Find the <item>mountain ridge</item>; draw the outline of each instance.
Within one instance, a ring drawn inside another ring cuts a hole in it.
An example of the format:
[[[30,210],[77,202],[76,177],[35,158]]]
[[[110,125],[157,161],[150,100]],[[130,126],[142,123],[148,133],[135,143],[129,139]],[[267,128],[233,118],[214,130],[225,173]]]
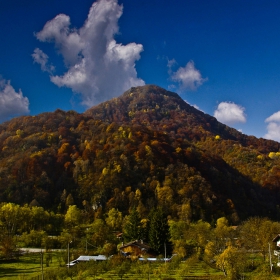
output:
[[[198,118],[198,122],[202,123],[204,129],[214,135],[222,134],[225,139],[238,140],[242,141],[242,143],[248,145],[247,142],[246,137],[250,137],[250,143],[259,138],[254,136],[250,136],[242,133],[237,130],[219,122],[216,118],[197,109],[184,101],[178,94],[154,85],[146,85],[139,87],[134,87],[124,92],[121,96],[92,107],[85,112],[85,115],[101,120],[110,122],[114,121],[115,122],[128,123],[133,122],[135,115],[148,113],[144,110],[155,110],[157,105],[157,101],[160,103],[164,102],[164,96],[168,96],[172,98],[172,103],[167,108],[167,110],[177,112],[182,110],[193,118]],[[262,139],[268,143],[270,143],[269,147],[276,151],[280,149],[280,145],[277,141],[260,138],[258,139]],[[185,125],[191,125],[194,121],[189,120],[190,124],[185,118]],[[167,117],[163,113],[159,117],[162,119]],[[118,118],[113,119],[112,116],[115,112]],[[140,110],[136,109],[138,105],[137,100],[140,104]],[[152,95],[161,96],[161,98],[156,98]],[[114,103],[118,101],[118,105]],[[142,122],[138,123],[139,124],[143,124]]]
[[[230,222],[235,224],[248,217],[257,215],[278,218],[280,215],[278,203],[280,196],[279,143],[272,141],[245,135],[219,122],[214,118],[194,108],[181,99],[178,94],[170,92],[153,85],[130,88],[119,97],[102,103],[91,108],[82,114],[71,111],[56,110],[52,113],[43,113],[33,117],[29,116],[17,118],[0,125],[0,202],[12,202],[20,204],[36,204],[55,211],[65,211],[71,202],[93,215],[106,214],[111,208],[117,208],[125,214],[135,207],[144,218],[153,207],[160,206],[172,217],[194,221],[201,219],[213,221],[222,216],[226,216]]]

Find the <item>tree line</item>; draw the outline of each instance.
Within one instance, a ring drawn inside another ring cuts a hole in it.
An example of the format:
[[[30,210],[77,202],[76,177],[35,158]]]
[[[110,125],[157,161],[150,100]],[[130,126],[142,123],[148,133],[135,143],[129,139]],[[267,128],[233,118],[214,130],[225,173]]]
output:
[[[48,249],[59,248],[66,249],[70,243],[71,248],[76,250],[76,254],[102,254],[109,255],[118,254],[118,247],[123,242],[129,242],[135,240],[142,240],[150,245],[158,255],[164,255],[166,248],[169,255],[176,254],[178,258],[186,259],[196,256],[196,258],[205,261],[208,265],[220,270],[227,276],[232,274],[236,275],[247,270],[254,270],[260,262],[264,263],[268,260],[269,254],[268,247],[270,243],[271,252],[276,248],[272,241],[275,236],[280,233],[280,223],[266,218],[252,217],[236,226],[231,226],[225,217],[218,218],[214,224],[200,220],[196,222],[192,222],[186,219],[173,219],[165,213],[163,208],[155,208],[143,219],[135,207],[126,215],[117,209],[113,208],[106,214],[102,214],[100,209],[95,209],[95,216],[88,216],[84,209],[80,209],[75,205],[69,205],[65,214],[55,213],[38,206],[21,206],[11,203],[2,203],[0,207],[0,224],[1,228],[0,241],[0,250],[1,258],[11,259],[15,257],[19,247],[36,247]],[[122,233],[122,238],[118,238],[118,233]]]

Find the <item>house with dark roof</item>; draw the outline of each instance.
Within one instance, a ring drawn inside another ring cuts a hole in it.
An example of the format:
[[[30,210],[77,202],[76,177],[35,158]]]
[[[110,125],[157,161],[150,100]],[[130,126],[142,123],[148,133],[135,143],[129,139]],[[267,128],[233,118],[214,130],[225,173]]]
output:
[[[278,257],[277,267],[278,266],[279,268],[280,264],[280,234],[279,234],[272,240],[275,244],[276,243],[277,250],[274,250],[274,255]]]
[[[156,254],[152,248],[141,240],[136,240],[128,243],[124,244],[123,243],[121,247],[119,247],[120,253],[124,256],[128,258],[150,257],[155,257],[156,255]]]

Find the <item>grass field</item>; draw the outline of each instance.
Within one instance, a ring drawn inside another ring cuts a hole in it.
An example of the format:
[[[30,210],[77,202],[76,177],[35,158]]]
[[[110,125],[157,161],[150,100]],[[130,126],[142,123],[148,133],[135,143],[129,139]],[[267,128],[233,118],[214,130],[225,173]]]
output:
[[[9,280],[30,279],[37,276],[42,274],[42,267],[41,263],[42,259],[42,255],[39,253],[28,253],[18,259],[20,260],[10,261],[0,261],[0,278]],[[57,269],[64,264],[62,257],[60,253],[43,253],[43,272],[46,272],[52,269]],[[48,262],[48,266],[46,265]]]
[[[65,265],[65,254],[61,253],[43,253],[43,272],[41,263],[42,259],[42,255],[39,253],[28,253],[23,256],[22,255],[18,261],[1,262],[0,267],[0,278],[10,280],[43,280],[42,271],[44,275],[44,279],[57,279],[55,275],[61,275],[61,279],[82,279],[87,280],[96,279],[131,279],[135,280],[139,279],[148,279],[152,280],[157,279],[167,279],[171,280],[176,279],[185,279],[205,280],[212,279],[222,279],[220,273],[207,267],[203,262],[193,264],[181,262],[179,264],[169,263],[166,264],[162,263],[124,262],[119,265],[115,265],[113,269],[110,264],[92,262],[86,263],[81,263],[76,266],[72,267],[68,270]]]
[[[156,280],[156,279],[163,280],[214,280],[227,279],[221,272],[211,268],[202,261],[199,261],[195,258],[191,258],[183,262],[179,260],[168,263],[156,262],[152,263],[135,261],[135,262],[126,261],[116,262],[91,262],[81,263],[68,269],[65,264],[67,257],[63,252],[43,253],[43,272],[41,267],[42,255],[39,253],[29,253],[20,257],[18,261],[0,262],[0,279],[15,280],[55,280],[59,279],[86,280],[109,280],[126,279],[139,280],[143,279]],[[280,279],[278,278],[255,278],[248,275],[243,279],[260,279],[264,280],[271,279]]]

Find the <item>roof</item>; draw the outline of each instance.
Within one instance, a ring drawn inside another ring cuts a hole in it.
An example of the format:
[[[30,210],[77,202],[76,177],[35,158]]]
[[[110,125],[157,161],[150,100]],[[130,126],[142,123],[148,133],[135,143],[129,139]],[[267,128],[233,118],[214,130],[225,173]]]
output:
[[[120,248],[121,249],[131,246],[134,246],[140,248],[142,250],[149,250],[152,248],[147,244],[142,241],[136,240],[134,241],[132,241],[128,243],[122,245]]]
[[[169,262],[173,257],[177,256],[177,254],[173,254],[170,258],[163,258],[157,259],[159,258],[140,258],[137,260],[142,261],[151,261],[149,262],[156,261],[162,261]]]
[[[279,234],[271,241],[276,242],[280,239],[280,234]]]
[[[92,260],[96,261],[107,260],[107,257],[104,255],[100,255],[96,256],[81,256],[75,260],[80,261],[88,261]]]

